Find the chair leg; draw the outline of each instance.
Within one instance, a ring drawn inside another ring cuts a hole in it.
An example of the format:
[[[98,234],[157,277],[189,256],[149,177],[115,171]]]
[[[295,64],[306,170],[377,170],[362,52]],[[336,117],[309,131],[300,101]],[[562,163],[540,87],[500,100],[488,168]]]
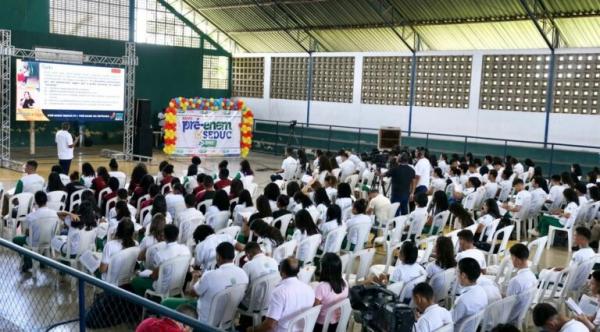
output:
[[[548,234],[547,249],[550,249],[551,247],[551,245],[554,241],[554,229],[549,229]]]
[[[567,233],[568,243],[568,252],[571,253],[573,245],[573,239],[572,235],[570,231],[565,232]]]
[[[515,220],[516,226],[516,234],[517,242],[520,242],[521,234],[521,224],[522,220],[518,219],[519,220]]]

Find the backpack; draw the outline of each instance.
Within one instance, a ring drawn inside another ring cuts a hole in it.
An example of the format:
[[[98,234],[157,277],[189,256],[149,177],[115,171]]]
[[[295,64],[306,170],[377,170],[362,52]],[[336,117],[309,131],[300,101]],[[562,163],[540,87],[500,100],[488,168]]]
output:
[[[415,323],[415,319],[412,309],[402,303],[394,293],[381,286],[371,286],[359,285],[351,288],[349,294],[351,305],[354,310],[360,311],[360,317],[358,317],[361,324],[376,332],[411,332]]]

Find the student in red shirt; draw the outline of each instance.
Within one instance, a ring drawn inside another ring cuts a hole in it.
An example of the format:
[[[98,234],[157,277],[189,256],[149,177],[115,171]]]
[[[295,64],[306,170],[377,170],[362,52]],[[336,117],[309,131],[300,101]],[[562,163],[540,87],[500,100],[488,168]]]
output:
[[[193,328],[185,325],[181,323],[170,318],[164,317],[158,318],[152,317],[143,320],[137,327],[135,331],[138,332],[192,332]],[[188,304],[183,304],[177,307],[177,311],[193,319],[197,319],[197,315],[196,308]]]
[[[140,206],[140,210],[144,208],[153,204],[154,200],[154,199],[160,192],[160,187],[157,185],[153,184],[152,186],[151,184],[149,191],[150,199],[143,201]]]
[[[214,186],[216,190],[218,190],[222,189],[231,185],[231,180],[227,177],[229,177],[229,173],[228,169],[224,168],[219,170],[219,181],[216,182]]]
[[[173,178],[172,174],[174,173],[174,166],[170,164],[169,164],[162,169],[162,175],[163,177],[160,183],[161,187],[165,185],[166,184],[171,183]]]
[[[96,176],[92,181],[91,190],[92,188],[95,192],[95,197],[97,201],[99,198],[99,192],[105,188],[107,187],[109,180],[110,176],[106,167],[102,166],[101,166],[99,167],[98,167],[96,172]]]
[[[197,203],[199,203],[207,199],[213,199],[214,195],[215,195],[214,183],[212,177],[208,176],[205,176],[203,180],[203,185],[205,189],[201,191],[196,195],[196,199]]]

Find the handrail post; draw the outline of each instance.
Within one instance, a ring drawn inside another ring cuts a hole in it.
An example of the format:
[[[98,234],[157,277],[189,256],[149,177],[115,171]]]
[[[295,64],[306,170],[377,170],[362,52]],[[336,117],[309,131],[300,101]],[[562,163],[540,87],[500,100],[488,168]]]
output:
[[[553,166],[554,150],[554,143],[551,143],[550,160],[549,171],[549,175],[552,175]]]
[[[278,149],[280,136],[279,138],[279,121],[277,121],[275,122],[276,128],[276,137],[275,141],[274,154],[277,155],[278,153],[277,151]],[[289,139],[288,140],[289,142]]]
[[[305,127],[301,124],[300,143],[300,147],[298,148],[302,149],[304,148],[303,141]],[[306,128],[308,127],[308,123],[306,123]]]
[[[428,149],[429,149],[428,142],[429,144],[429,133],[427,133],[426,136],[425,148]]]
[[[79,311],[79,326],[80,332],[84,332],[86,331],[85,324],[86,308],[85,310],[85,281],[80,278],[78,278],[78,295],[79,307],[78,305]]]
[[[504,140],[504,159],[506,159],[507,151],[507,147],[508,141],[506,140]]]
[[[328,135],[327,148],[328,151],[331,151],[331,147],[330,149],[331,143],[332,127],[333,126],[329,125]]]
[[[467,148],[468,136],[465,136],[464,141],[463,155],[466,155],[467,151]]]
[[[359,126],[358,131],[357,148],[357,154],[360,154],[361,150],[361,129]]]

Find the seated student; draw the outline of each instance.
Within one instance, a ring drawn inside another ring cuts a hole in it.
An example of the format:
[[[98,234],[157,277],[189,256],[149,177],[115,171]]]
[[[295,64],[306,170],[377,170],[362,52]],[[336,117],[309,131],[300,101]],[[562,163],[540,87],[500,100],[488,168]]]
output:
[[[161,188],[165,185],[171,183],[173,179],[174,167],[173,165],[169,164],[168,164],[161,170],[162,177],[158,183],[159,183]]]
[[[338,191],[337,190],[337,180],[335,176],[331,175],[327,175],[324,180],[323,184],[331,202],[335,202],[336,200]]]
[[[66,186],[70,181],[70,177],[65,173],[63,171],[62,167],[59,165],[55,165],[51,167],[51,172],[54,172],[59,173],[59,177],[63,185]]]
[[[207,222],[212,216],[224,211],[229,211],[230,204],[227,193],[223,190],[217,190],[213,199],[213,201],[211,206],[207,208],[205,215]]]
[[[451,203],[448,209],[450,212],[456,219],[462,228],[465,228],[474,224],[474,221],[470,213],[459,203]]]
[[[140,323],[136,328],[135,332],[189,332],[193,330],[193,328],[185,325],[184,324],[167,317],[149,317],[140,322]],[[197,319],[197,313],[196,308],[188,304],[180,304],[176,309],[176,311],[193,319]]]
[[[519,317],[529,303],[528,298],[520,295],[536,288],[538,283],[538,281],[535,275],[528,266],[529,251],[526,245],[519,243],[517,243],[510,248],[511,261],[515,270],[517,270],[516,274],[510,280],[507,287],[506,296],[518,295],[518,299],[510,314],[508,322],[515,324],[519,324]]]
[[[492,241],[494,230],[492,226],[494,221],[502,217],[500,214],[499,209],[497,205],[497,201],[494,199],[488,199],[483,202],[481,209],[481,216],[477,219],[476,223],[478,226],[475,232],[474,237],[479,239],[482,232],[485,232],[481,241],[474,244],[479,249],[486,251],[490,249],[491,244],[486,241]]]
[[[40,222],[45,222],[44,218],[57,217],[57,212],[47,207],[46,206],[48,199],[46,193],[42,191],[35,192],[34,198],[37,209],[27,215],[21,227],[24,231],[24,236],[18,236],[13,239],[13,243],[22,246],[26,245],[33,246],[37,246],[39,241],[39,233],[41,225]],[[24,257],[24,263],[22,269],[24,273],[32,267],[32,262],[30,257]]]
[[[104,166],[99,166],[101,167],[98,167],[96,172],[96,176],[92,181],[92,183],[90,189],[94,190],[96,199],[98,200],[100,199],[99,194],[99,192],[108,186],[108,182],[110,177],[107,170]]]
[[[160,188],[157,184],[153,184],[149,186],[148,195],[149,193],[150,198],[142,202],[140,206],[140,210],[144,209],[144,208],[152,205],[156,196],[160,194]]]
[[[196,198],[196,202],[199,203],[203,202],[204,200],[213,199],[216,193],[215,189],[214,188],[214,183],[212,177],[208,176],[204,176],[203,179],[203,190],[197,193]],[[203,213],[207,211],[202,211]]]
[[[150,186],[155,185],[154,180],[154,179],[151,175],[147,174],[142,177],[139,184],[135,187],[135,188],[132,193],[130,200],[130,204],[131,204],[137,208],[138,206],[138,200],[142,197],[147,194],[149,194]]]
[[[310,214],[307,210],[302,209],[296,213],[294,218],[295,222],[295,230],[291,238],[296,241],[297,245],[297,257],[299,261],[301,266],[303,266],[305,261],[309,258],[308,256],[310,248],[310,243],[305,243],[301,245],[302,241],[313,235],[319,234],[319,231]]]
[[[512,183],[513,174],[512,169],[508,168],[507,168],[502,171],[501,176],[501,180],[498,185],[499,189],[497,197],[499,201],[504,203],[505,202],[509,199],[510,192],[512,187],[513,187],[513,181]]]
[[[263,190],[263,195],[267,197],[272,210],[276,210],[276,202],[278,198],[281,193],[281,191],[278,185],[274,183],[268,183]],[[299,186],[297,182],[293,181],[289,183],[294,183]],[[292,198],[295,196],[290,196],[288,197]],[[299,189],[298,192],[300,191]]]
[[[350,206],[352,206],[353,201],[351,197],[352,193],[350,186],[348,183],[343,182],[338,185],[337,192],[337,197],[335,201],[335,205],[336,203],[344,212],[344,209]]]
[[[159,273],[160,265],[172,259],[180,257],[191,257],[191,256],[188,246],[177,243],[179,232],[178,228],[174,225],[168,224],[164,226],[164,238],[166,243],[165,247],[157,251],[154,258],[155,266],[150,277],[134,277],[131,284],[134,291],[138,295],[143,296],[147,289],[156,290],[163,285],[157,285],[156,281],[159,277]]]
[[[488,299],[485,291],[477,282],[481,274],[480,264],[473,258],[467,257],[458,261],[458,282],[462,289],[461,295],[456,299],[451,312],[453,322],[458,326],[467,318],[484,310],[488,304]],[[463,327],[470,331],[474,331],[476,327]]]
[[[442,272],[448,269],[456,267],[457,263],[455,257],[454,251],[454,247],[452,241],[449,237],[441,236],[437,238],[432,254],[434,261],[427,263],[426,268],[427,278],[430,279],[438,273]],[[434,288],[439,285],[432,285]]]
[[[428,205],[427,209],[428,213],[428,218],[423,231],[426,232],[429,230],[429,227],[434,227],[431,234],[438,234],[440,230],[439,229],[439,225],[432,225],[435,216],[442,212],[447,211],[449,206],[448,203],[448,199],[446,194],[443,190],[439,190],[434,193],[431,200]]]
[[[444,326],[453,324],[452,316],[447,309],[439,306],[434,299],[434,289],[428,284],[424,282],[414,286],[412,293],[412,298],[416,308],[415,317],[416,321],[413,332],[433,332]]]
[[[118,201],[122,201],[127,202],[128,200],[127,190],[123,188],[122,188],[117,191],[117,193]],[[127,204],[127,208],[129,209],[130,213],[131,216],[135,216],[137,212],[137,209],[132,205],[128,203]],[[115,207],[112,207],[109,211],[108,219],[114,218],[117,214],[116,209]]]
[[[352,252],[358,243],[360,234],[358,229],[352,227],[354,226],[361,225],[372,225],[371,218],[365,214],[366,212],[366,202],[364,199],[360,199],[354,202],[352,210],[352,216],[346,221],[346,225],[348,229],[347,239],[350,243],[350,249]]]
[[[25,165],[24,170],[26,174],[18,180],[13,194],[17,194],[25,192],[34,194],[38,191],[43,189],[45,181],[41,176],[37,174],[37,170],[38,164],[35,160],[29,160]]]
[[[224,169],[228,169],[228,161],[226,160],[222,160],[222,161],[218,163],[218,167],[217,172],[212,176],[214,180],[215,179],[217,178],[220,171]]]
[[[193,164],[192,164],[188,167],[187,171],[186,176],[183,177],[183,181],[182,183],[184,187],[185,189],[186,187],[186,193],[191,193],[198,186],[197,177],[197,166]]]
[[[228,196],[230,200],[233,200],[239,197],[240,193],[244,190],[244,185],[242,181],[238,179],[232,179],[231,182],[229,192],[229,196]]]
[[[286,196],[288,197],[290,202],[287,209],[290,211],[294,211],[295,209],[295,204],[296,206],[294,199],[293,199],[296,193],[301,191],[301,189],[299,183],[295,181],[291,181],[286,184]]]
[[[489,171],[487,178],[487,182],[484,186],[485,190],[484,197],[484,199],[495,199],[497,195],[499,186],[498,185],[497,180],[498,172],[494,169],[493,169]]]
[[[321,259],[319,281],[315,289],[315,301],[314,305],[322,305],[321,309],[315,325],[314,332],[321,332],[336,331],[341,314],[341,312],[336,312],[330,323],[328,331],[323,331],[323,325],[325,322],[327,312],[331,306],[347,298],[349,293],[349,288],[342,275],[342,263],[340,257],[334,253],[325,253]]]
[[[112,158],[109,162],[109,167],[110,171],[109,172],[109,176],[112,177],[116,178],[119,182],[119,188],[125,188],[126,182],[126,174],[123,172],[119,171],[119,167],[118,163],[115,158]]]
[[[356,167],[355,163],[350,160],[349,157],[348,153],[342,150],[339,154],[341,158],[341,163],[339,163],[340,169],[340,173],[339,177],[341,182],[345,182],[346,179],[350,176],[354,175],[356,172]]]
[[[286,147],[286,157],[283,161],[280,169],[275,171],[275,173],[270,176],[271,181],[273,182],[277,180],[282,180],[283,178],[283,174],[286,170],[290,171],[294,171],[298,165],[298,161],[294,158],[294,153],[292,148],[288,147],[287,149]]]
[[[399,256],[393,271],[389,276],[384,274],[380,276],[374,276],[373,280],[378,283],[387,284],[388,282],[399,282],[406,283],[418,277],[426,275],[426,271],[421,265],[417,263],[418,255],[418,249],[413,241],[404,241],[400,247]],[[399,299],[405,303],[410,303],[410,298]],[[412,290],[408,290],[408,294],[411,294]]]
[[[156,176],[154,178],[154,183],[157,184],[161,184],[164,175],[163,174],[163,169],[169,165],[169,162],[166,160],[164,160],[160,162],[158,166],[158,172]]]
[[[83,202],[79,206],[77,213],[64,212],[62,211],[57,213],[60,219],[62,219],[67,229],[67,235],[57,235],[52,238],[51,243],[51,247],[56,251],[60,253],[63,257],[67,255],[68,249],[70,249],[71,259],[78,255],[80,234],[81,230],[90,231],[96,229],[97,225],[97,222],[92,203],[88,202]],[[70,248],[66,244],[70,242]]]
[[[127,188],[128,192],[129,193],[133,194],[134,190],[141,184],[142,180],[142,178],[146,175],[148,175],[148,171],[146,166],[145,164],[140,162],[132,170],[130,179],[129,184]]]
[[[111,190],[112,191],[103,194],[99,199],[101,203],[101,211],[103,214],[106,209],[106,205],[108,201],[109,200],[117,196],[119,188],[119,181],[116,177],[111,177],[108,182],[108,186]]]
[[[532,195],[531,204],[531,208],[539,211],[548,198],[548,192],[549,192],[547,184],[546,179],[540,176],[534,176],[530,184],[530,191]]]
[[[296,204],[295,209],[295,213],[303,209],[309,212],[313,220],[313,222],[317,223],[320,215],[319,211],[308,196],[301,192],[297,192],[294,197],[294,200]]]
[[[201,158],[197,156],[193,156],[191,159],[191,165],[195,165],[197,170],[197,174],[206,173],[206,170],[201,167]]]
[[[330,232],[342,226],[343,225],[340,206],[333,204],[332,203],[327,210],[325,218],[326,221],[318,225],[318,227],[322,235],[324,242]]]
[[[167,208],[169,212],[173,217],[177,218],[177,208],[185,205],[184,194],[185,194],[185,190],[182,184],[177,181],[179,180],[174,178],[172,188],[173,190],[165,195],[165,199],[167,204]]]
[[[244,250],[247,260],[247,261],[242,268],[248,276],[249,282],[249,286],[243,299],[240,304],[240,308],[247,309],[250,304],[251,298],[250,291],[257,279],[267,275],[278,273],[278,263],[272,258],[264,254],[261,249],[259,244],[255,242],[249,242],[245,245]],[[236,327],[236,331],[243,331],[252,325],[252,317],[241,315],[239,322],[240,326]]]
[[[585,324],[575,319],[569,319],[559,313],[551,304],[545,303],[539,303],[534,307],[532,315],[533,321],[536,327],[543,328],[544,331],[551,332],[578,332],[589,331]]]
[[[259,219],[252,222],[249,226],[250,230],[259,237],[257,241],[265,254],[271,256],[274,249],[280,245],[284,242],[284,238],[281,234],[280,230],[268,224],[262,220]]]
[[[589,247],[589,243],[591,238],[591,231],[586,227],[577,227],[575,230],[574,239],[575,245],[580,248],[573,253],[569,266],[569,267],[573,267],[586,261],[595,256],[595,250]],[[540,271],[539,276],[539,280],[551,280],[552,282],[556,282],[560,274],[560,271],[564,270],[564,267],[553,267],[555,268],[550,268]]]
[[[155,197],[150,213],[146,214],[142,222],[142,226],[145,228],[149,226],[151,222],[153,216],[159,213],[163,214],[165,216],[167,224],[172,224],[173,219],[170,213],[168,212],[165,197],[160,194]]]
[[[251,195],[249,191],[244,189],[239,195],[237,202],[233,202],[230,206],[231,213],[233,222],[233,225],[242,226],[244,222],[242,213],[246,212],[249,213],[254,213],[256,209],[255,209],[253,201]]]
[[[88,162],[86,162],[82,164],[82,170],[80,182],[87,188],[91,188],[93,183],[92,184],[93,181],[96,177],[96,173],[93,168],[93,166]]]
[[[193,237],[196,244],[194,258],[194,266],[197,268],[201,268],[205,270],[211,269],[215,267],[214,263],[216,262],[216,254],[215,250],[220,243],[227,242],[235,246],[235,240],[229,235],[224,233],[220,234],[216,234],[211,226],[207,225],[200,225],[194,230]]]
[[[590,332],[598,331],[596,330],[600,325],[600,309],[599,307],[595,314],[590,316],[583,314],[575,316],[575,319],[581,322],[587,326]],[[600,300],[600,270],[594,270],[591,275],[588,284],[590,292],[589,295],[593,297],[596,301]]]
[[[331,203],[325,189],[321,187],[317,189],[314,193],[313,198],[314,203],[316,206],[318,212],[319,212],[317,220],[315,220],[315,223],[319,224],[326,221],[325,219],[327,210]]]
[[[238,179],[243,179],[246,177],[250,177],[254,176],[254,171],[253,171],[249,162],[247,159],[243,159],[240,163],[240,169],[238,173],[236,174],[235,178]]]
[[[125,218],[129,219],[135,223],[135,219],[132,217],[125,201],[118,201],[115,206],[115,210],[116,214],[113,218],[108,219],[108,223],[103,223],[99,226],[98,233],[98,238],[104,238],[108,235],[112,235],[116,230],[118,223]]]
[[[196,180],[197,184],[194,188],[192,192],[195,195],[199,195],[197,194],[205,190],[204,183],[204,179],[207,175],[203,174],[205,173],[201,173],[196,175]]]
[[[47,187],[46,185],[45,191],[48,193],[55,191],[66,191],[65,186],[62,181],[61,178],[60,173],[52,171],[48,176]]]
[[[536,230],[529,230],[530,234],[537,236],[544,236],[548,234],[549,226],[563,227],[568,228],[573,227],[579,211],[579,199],[575,190],[568,188],[563,191],[564,199],[566,203],[566,207],[562,210],[559,209],[552,212],[553,216],[544,215],[539,219],[537,232]]]
[[[311,287],[299,280],[297,276],[300,271],[300,267],[297,260],[291,256],[283,260],[279,265],[279,271],[283,280],[276,286],[271,295],[269,308],[264,321],[258,326],[247,328],[245,332],[284,332],[290,330],[296,331],[296,328],[290,326],[291,321],[301,312],[314,306],[315,300],[315,293]]]
[[[194,194],[187,194],[184,198],[186,209],[178,213],[176,217],[176,224],[180,229],[181,234],[187,232],[181,228],[184,221],[195,219],[199,218],[204,220],[204,214],[197,209],[196,208],[196,202]]]
[[[154,216],[150,225],[148,233],[144,237],[140,243],[140,252],[138,258],[138,260],[146,263],[146,268],[150,268],[156,266],[154,261],[150,262],[146,262],[146,253],[147,249],[160,242],[165,241],[164,234],[164,229],[166,225],[166,221],[164,215],[159,213]],[[149,258],[152,259],[152,257]]]
[[[587,186],[582,182],[577,182],[574,187],[575,191],[577,194],[579,201],[579,207],[583,206],[588,203],[588,198],[586,197],[587,191]]]
[[[219,180],[215,183],[214,188],[215,186],[215,190],[219,190],[229,186],[231,185],[231,181],[229,178],[229,172],[227,168],[219,170],[218,178]]]
[[[414,241],[416,237],[418,237],[423,230],[428,218],[427,206],[428,200],[427,194],[423,192],[416,194],[414,200],[416,204],[416,208],[408,215],[406,225],[406,229],[409,230],[412,225],[412,230],[411,234],[405,234],[402,238],[409,238]]]
[[[376,224],[377,222],[379,224],[385,222],[394,217],[390,215],[391,201],[384,195],[380,193],[378,189],[371,189],[368,194],[369,204],[368,202],[367,214],[371,215],[375,215]]]
[[[114,239],[107,242],[104,246],[100,266],[98,270],[102,275],[102,280],[107,280],[108,275],[107,274],[109,265],[112,257],[116,254],[123,250],[138,245],[133,239],[134,233],[134,224],[130,219],[124,218],[119,222],[116,230]]]
[[[277,210],[273,211],[272,215],[274,219],[274,220],[284,215],[290,214],[293,213],[286,208],[289,206],[289,201],[290,201],[288,196],[282,194],[281,196],[280,194],[277,200]]]
[[[513,215],[513,217],[523,219],[527,217],[527,214],[531,206],[531,193],[525,189],[523,180],[518,178],[514,180],[513,185],[516,195],[514,205],[511,206],[507,203],[503,203],[502,207]]]
[[[431,185],[428,191],[428,194],[433,194],[438,191],[444,191],[446,186],[446,180],[440,167],[435,167],[433,170],[432,176]]]
[[[469,230],[462,230],[457,234],[459,241],[459,251],[456,256],[456,260],[459,262],[463,259],[468,258],[472,258],[478,263],[481,270],[484,274],[487,266],[486,264],[486,260],[484,252],[474,247],[474,237],[473,233]]]

